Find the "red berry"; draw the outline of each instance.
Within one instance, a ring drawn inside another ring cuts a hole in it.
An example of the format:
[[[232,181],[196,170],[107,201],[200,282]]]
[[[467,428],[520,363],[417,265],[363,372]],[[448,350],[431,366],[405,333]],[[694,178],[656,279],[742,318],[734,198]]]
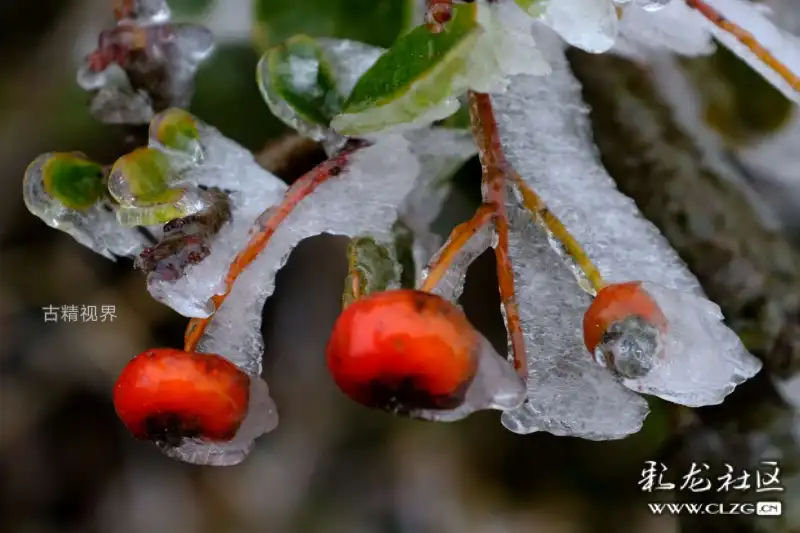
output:
[[[600,344],[605,333],[611,325],[631,316],[638,316],[662,331],[666,329],[667,321],[659,307],[653,299],[642,287],[642,283],[637,281],[609,285],[600,290],[584,316],[583,323],[584,342],[589,352],[594,353],[596,347]]]
[[[401,413],[419,409],[451,409],[463,403],[466,390],[477,370],[480,338],[460,309],[436,295],[412,290],[396,290],[374,294],[356,301],[347,307],[335,323],[326,351],[327,364],[339,388],[354,401],[366,406]]]
[[[200,438],[211,441],[228,441],[233,439],[247,413],[250,390],[250,378],[236,366],[218,355],[189,353],[180,350],[163,348],[145,351],[131,360],[120,375],[114,389],[114,404],[119,417],[136,438],[178,445],[183,438]]]

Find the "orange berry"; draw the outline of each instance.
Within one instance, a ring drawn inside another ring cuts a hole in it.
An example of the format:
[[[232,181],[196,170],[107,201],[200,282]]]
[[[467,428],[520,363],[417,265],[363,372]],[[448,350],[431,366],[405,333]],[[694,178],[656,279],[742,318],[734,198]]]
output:
[[[636,281],[609,285],[600,290],[584,316],[583,325],[584,342],[589,351],[593,353],[609,326],[631,316],[639,316],[662,331],[666,329],[667,321],[658,305],[641,286],[641,282]]]
[[[223,357],[212,354],[188,353],[180,350],[160,348],[148,350],[134,357],[127,365],[118,379],[114,389],[114,403],[118,415],[134,437],[178,446],[183,438],[200,438],[211,441],[229,441],[235,436],[248,410],[250,387],[250,377]]]
[[[353,400],[365,406],[401,413],[419,409],[451,409],[460,405],[477,369],[480,338],[460,309],[438,296],[414,290],[396,290],[372,294],[356,301],[345,309],[336,322],[326,350],[327,364],[338,387]]]

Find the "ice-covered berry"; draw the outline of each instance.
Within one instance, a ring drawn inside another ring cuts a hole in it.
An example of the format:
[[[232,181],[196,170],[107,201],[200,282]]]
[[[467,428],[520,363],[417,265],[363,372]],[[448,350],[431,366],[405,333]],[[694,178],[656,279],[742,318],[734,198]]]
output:
[[[327,364],[339,388],[349,397],[362,405],[398,413],[408,414],[416,410],[444,410],[457,408],[462,403],[478,368],[482,337],[476,332],[460,309],[438,296],[414,290],[393,290],[374,294],[356,301],[347,307],[336,322],[326,350]]]

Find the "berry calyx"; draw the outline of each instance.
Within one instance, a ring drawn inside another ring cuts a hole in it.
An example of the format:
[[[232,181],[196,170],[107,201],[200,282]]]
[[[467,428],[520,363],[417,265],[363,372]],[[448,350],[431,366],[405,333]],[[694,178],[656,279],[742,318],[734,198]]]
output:
[[[176,446],[187,438],[197,438],[209,441],[225,442],[233,439],[247,414],[250,392],[250,377],[223,357],[212,354],[189,353],[180,350],[160,348],[148,350],[134,357],[127,365],[119,377],[114,389],[114,402],[117,414],[135,438]]]
[[[358,300],[347,307],[337,320],[326,350],[327,364],[337,385],[348,397],[365,406],[403,414],[422,409],[451,409],[463,403],[465,393],[477,370],[481,338],[460,309],[438,296],[423,292],[404,289],[376,293]]]
[[[635,379],[646,375],[654,366],[661,351],[661,335],[667,331],[667,320],[659,306],[642,286],[642,282],[637,281],[609,285],[600,290],[584,316],[583,323],[584,344],[597,361],[625,378]]]

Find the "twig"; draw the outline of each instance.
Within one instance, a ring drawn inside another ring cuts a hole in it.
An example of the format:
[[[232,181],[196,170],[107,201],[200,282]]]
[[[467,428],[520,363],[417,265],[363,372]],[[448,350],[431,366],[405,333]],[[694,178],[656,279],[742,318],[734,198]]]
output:
[[[767,49],[763,47],[753,35],[733,22],[729,20],[703,0],[685,0],[686,4],[697,11],[716,26],[730,34],[757,56],[760,60],[774,71],[782,78],[795,90],[800,92],[800,77],[776,58]]]
[[[478,209],[470,220],[455,227],[451,233],[449,239],[438,255],[435,261],[427,266],[428,274],[419,290],[429,292],[435,288],[454,261],[458,253],[473,236],[485,227],[494,217],[497,210],[493,205],[484,204]]]
[[[494,249],[497,263],[497,273],[500,296],[505,311],[515,368],[520,375],[527,379],[527,362],[524,339],[516,300],[513,273],[509,255],[509,224],[506,210],[507,178],[505,157],[502,150],[489,96],[486,94],[469,92],[471,122],[483,170],[483,185],[485,198],[494,208],[494,222],[498,237],[498,242]]]
[[[261,229],[252,236],[246,246],[236,257],[231,264],[225,280],[226,292],[214,296],[212,300],[218,310],[230,292],[237,278],[258,256],[267,246],[272,236],[281,224],[301,201],[307,197],[321,184],[334,177],[340,175],[354,153],[365,146],[362,142],[350,146],[336,156],[324,162],[299,179],[287,192],[280,205],[272,207],[263,213],[260,218]],[[191,320],[186,330],[184,350],[190,352],[195,351],[197,345],[214,314],[206,318],[196,318]]]

